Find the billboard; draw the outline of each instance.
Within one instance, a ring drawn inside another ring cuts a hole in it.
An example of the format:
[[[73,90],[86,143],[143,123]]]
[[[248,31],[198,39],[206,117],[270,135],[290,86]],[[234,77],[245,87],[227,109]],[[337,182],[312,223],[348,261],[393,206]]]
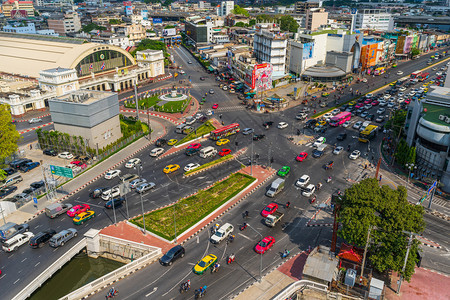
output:
[[[262,63],[264,64],[259,64],[254,66],[254,68],[252,72],[252,89],[253,89],[257,91],[263,91],[267,90],[272,89],[272,80],[273,66],[269,63]]]
[[[153,18],[153,23],[156,24],[162,24],[162,18]]]
[[[128,16],[133,15],[133,7],[131,6],[125,6],[125,15],[126,15]]]
[[[408,54],[411,50],[413,41],[413,37],[411,36],[407,36],[405,40],[403,51],[403,54]]]
[[[166,28],[168,29],[163,29],[162,34],[164,37],[168,36],[172,36],[176,35],[176,28]]]
[[[143,19],[144,20],[148,20],[148,10],[141,10],[141,15]]]
[[[304,43],[303,45],[303,49],[302,58],[303,60],[312,58],[313,56],[314,46],[314,42],[309,42],[311,43]]]

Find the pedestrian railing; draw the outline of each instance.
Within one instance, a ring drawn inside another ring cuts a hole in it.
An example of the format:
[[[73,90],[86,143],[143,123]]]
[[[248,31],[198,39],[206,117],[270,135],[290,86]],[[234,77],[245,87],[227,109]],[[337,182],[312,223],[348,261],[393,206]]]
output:
[[[273,300],[281,300],[290,299],[290,296],[296,293],[300,290],[306,288],[308,288],[316,290],[322,292],[326,294],[328,291],[328,286],[326,285],[311,281],[307,280],[301,280],[295,282],[291,284],[276,295],[270,299]]]

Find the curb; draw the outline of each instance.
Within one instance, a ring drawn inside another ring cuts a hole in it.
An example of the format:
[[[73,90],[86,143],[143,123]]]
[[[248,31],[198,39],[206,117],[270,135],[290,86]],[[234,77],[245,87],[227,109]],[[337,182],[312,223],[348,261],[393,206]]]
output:
[[[450,277],[450,275],[444,274],[440,272],[433,270],[425,268],[421,268],[427,271],[435,273],[439,275],[444,276],[448,278]]]
[[[321,212],[323,208],[319,208],[321,209],[317,210],[306,224],[306,227],[311,227],[326,226],[330,226],[329,223],[316,224],[310,225],[311,221]],[[331,199],[331,197],[328,197],[326,201],[322,203],[324,203],[324,204],[330,201]],[[333,226],[333,224],[330,225]]]
[[[31,119],[26,119],[22,120],[12,119],[16,122],[19,123],[23,122],[27,122]],[[50,113],[40,116],[35,117],[37,118],[42,118],[46,117],[50,115]]]
[[[43,124],[36,127],[30,128],[19,132],[19,134],[23,134],[28,132],[33,131],[40,128],[53,124],[53,122],[48,122],[50,123]]]
[[[421,241],[422,244],[426,246],[431,248],[442,249],[442,246],[441,246],[437,243],[430,240],[426,238],[421,235],[420,238],[421,239],[425,241]],[[431,244],[432,243],[434,244]]]

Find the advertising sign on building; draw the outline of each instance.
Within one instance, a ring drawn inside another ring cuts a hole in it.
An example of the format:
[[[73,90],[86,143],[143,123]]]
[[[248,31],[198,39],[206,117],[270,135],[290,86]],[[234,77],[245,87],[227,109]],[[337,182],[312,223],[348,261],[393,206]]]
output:
[[[162,24],[162,18],[153,18],[153,23],[156,24]]]
[[[176,35],[176,28],[166,28],[168,29],[163,29],[162,35],[165,36],[172,36]]]
[[[133,15],[133,7],[131,6],[125,6],[125,15],[126,15],[128,16]]]
[[[148,10],[141,10],[141,15],[143,19],[144,20],[148,20]]]
[[[313,57],[314,47],[314,43],[312,42],[308,43],[304,43],[303,45],[303,49],[302,56],[303,60],[312,58]]]
[[[403,50],[403,54],[408,54],[411,50],[412,46],[413,38],[412,36],[407,36],[405,39],[404,47]]]
[[[269,63],[263,63],[265,64],[261,64],[255,65],[252,74],[252,89],[256,90],[257,91],[265,91],[271,89],[272,89],[272,80],[273,66]]]

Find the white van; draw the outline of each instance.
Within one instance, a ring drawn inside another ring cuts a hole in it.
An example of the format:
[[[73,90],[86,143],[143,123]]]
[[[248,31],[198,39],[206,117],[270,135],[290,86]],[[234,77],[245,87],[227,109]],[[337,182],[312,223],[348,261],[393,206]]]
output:
[[[213,147],[211,146],[209,146],[202,149],[201,149],[199,154],[201,158],[207,158],[215,156],[217,154],[217,150]]]
[[[21,175],[17,173],[15,174],[13,174],[7,177],[4,182],[3,185],[5,187],[9,186],[22,181],[23,179]]]
[[[2,247],[5,252],[10,252],[15,251],[22,245],[29,242],[28,241],[35,235],[33,233],[29,232],[25,232],[22,234],[18,234],[13,237],[2,243]]]
[[[177,126],[175,130],[176,133],[183,133],[183,129],[188,125],[186,124],[181,124]]]

